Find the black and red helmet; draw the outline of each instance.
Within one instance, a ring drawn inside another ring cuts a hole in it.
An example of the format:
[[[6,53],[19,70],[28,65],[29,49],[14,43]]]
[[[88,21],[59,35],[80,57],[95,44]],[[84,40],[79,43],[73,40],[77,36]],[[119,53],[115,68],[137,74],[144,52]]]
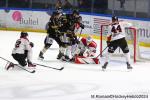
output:
[[[20,35],[21,38],[29,36],[28,35],[28,33],[23,31],[22,31]]]
[[[116,16],[112,16],[112,21],[118,21],[118,17]]]

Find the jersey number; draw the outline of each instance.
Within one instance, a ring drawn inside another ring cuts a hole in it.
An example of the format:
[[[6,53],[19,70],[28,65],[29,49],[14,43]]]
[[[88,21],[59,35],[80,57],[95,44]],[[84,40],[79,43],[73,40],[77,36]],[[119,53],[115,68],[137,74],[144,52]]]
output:
[[[120,32],[122,32],[121,26],[119,24],[116,29],[115,26],[113,26],[111,32],[115,33]]]
[[[18,48],[21,43],[21,41],[19,40],[17,41],[16,42],[15,47]]]

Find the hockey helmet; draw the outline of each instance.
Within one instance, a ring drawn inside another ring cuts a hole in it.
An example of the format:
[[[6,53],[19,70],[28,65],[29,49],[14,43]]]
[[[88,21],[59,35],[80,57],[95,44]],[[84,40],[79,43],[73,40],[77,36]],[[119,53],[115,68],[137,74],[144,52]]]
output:
[[[20,37],[27,37],[28,35],[28,33],[24,31],[22,31]]]
[[[116,16],[112,16],[112,21],[118,21],[118,17]]]
[[[77,10],[73,10],[72,14],[74,14],[79,15],[79,11]]]
[[[61,7],[58,7],[56,11],[58,13],[62,13],[63,11]]]

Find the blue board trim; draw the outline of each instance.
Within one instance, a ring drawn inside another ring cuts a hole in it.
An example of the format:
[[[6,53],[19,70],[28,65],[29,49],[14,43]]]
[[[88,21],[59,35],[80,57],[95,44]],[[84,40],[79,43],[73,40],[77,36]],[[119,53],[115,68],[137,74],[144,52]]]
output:
[[[54,9],[40,9],[26,8],[6,8],[2,7],[1,9],[0,7],[0,10],[17,10],[30,11],[41,11],[45,12],[50,11],[54,11]],[[146,21],[150,21],[150,18],[137,18],[133,17],[121,16],[117,16],[120,18],[132,20]],[[94,13],[84,12],[80,12],[80,14],[89,15],[99,16],[108,17],[112,17],[112,15],[110,14],[100,14]],[[66,10],[63,12],[70,12],[70,10]]]

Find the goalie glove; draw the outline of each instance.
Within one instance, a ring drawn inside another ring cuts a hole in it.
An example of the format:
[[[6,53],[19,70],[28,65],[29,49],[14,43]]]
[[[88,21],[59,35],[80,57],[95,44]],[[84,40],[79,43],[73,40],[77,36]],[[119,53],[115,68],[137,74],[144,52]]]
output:
[[[107,42],[106,40],[107,46],[109,46],[111,41],[111,36],[113,35],[111,35],[107,37]]]

